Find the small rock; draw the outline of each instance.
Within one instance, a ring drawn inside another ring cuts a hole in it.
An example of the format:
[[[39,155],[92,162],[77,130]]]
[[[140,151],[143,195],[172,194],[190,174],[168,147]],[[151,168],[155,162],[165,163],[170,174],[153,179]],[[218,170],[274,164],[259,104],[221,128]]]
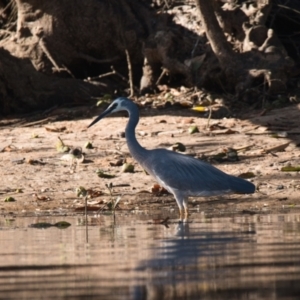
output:
[[[125,138],[125,132],[121,131],[123,132],[119,132],[117,135],[118,137]]]

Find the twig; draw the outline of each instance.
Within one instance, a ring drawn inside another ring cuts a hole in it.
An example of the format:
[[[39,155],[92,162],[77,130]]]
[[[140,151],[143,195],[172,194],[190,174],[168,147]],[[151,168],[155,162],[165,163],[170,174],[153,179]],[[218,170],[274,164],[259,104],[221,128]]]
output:
[[[287,148],[290,144],[290,142],[288,142],[274,147],[272,147],[268,149],[264,149],[263,152],[266,153],[271,153],[272,155],[272,152],[277,152],[285,150],[285,148]]]
[[[193,58],[197,47],[199,43],[200,39],[200,37],[198,37],[195,44],[193,49],[191,53],[191,58]]]
[[[118,56],[112,57],[114,58],[101,59],[97,59],[88,55],[80,53],[79,52],[79,57],[80,57],[90,62],[99,63],[99,64],[106,63],[110,63],[117,60],[118,59],[120,58]]]
[[[46,46],[43,39],[41,38],[39,41],[40,46],[52,64],[59,72],[60,68],[56,62],[51,55]]]
[[[115,70],[113,66],[111,66],[112,71],[123,80],[123,81],[128,82],[128,79],[122,75],[122,74]]]
[[[107,77],[113,75],[114,75],[117,73],[114,71],[106,73],[105,73],[101,75],[94,77],[88,77],[88,81],[91,80],[102,78]]]
[[[112,187],[130,187],[130,184],[115,184],[117,185],[112,185]]]
[[[88,243],[88,226],[87,211],[87,198],[88,198],[86,195],[85,200],[85,218],[86,232],[86,243]]]
[[[167,0],[164,0],[165,4],[165,8],[166,6],[168,10],[169,9],[169,5]]]
[[[109,184],[105,184],[106,187],[109,191],[111,198],[112,196],[112,192],[113,184],[110,182]]]
[[[211,107],[212,103],[211,103],[208,108],[209,108],[209,113],[207,121],[207,128],[209,128],[209,124],[211,119],[212,113],[212,105]]]
[[[265,108],[266,102],[266,78],[264,75],[263,90],[263,95],[262,104],[262,108]]]
[[[71,77],[75,79],[75,77],[69,69],[63,64],[62,63],[62,68],[59,69],[59,71],[66,71]]]
[[[155,85],[158,85],[163,77],[167,72],[167,71],[164,67],[162,71],[162,72],[157,80]]]
[[[207,98],[210,103],[209,108],[208,106],[209,110],[209,113],[207,121],[207,128],[209,128],[209,124],[211,119],[212,113],[212,100],[209,98]],[[198,98],[200,98],[200,94],[198,94]]]
[[[55,105],[50,108],[42,112],[42,115],[44,115],[48,114],[59,107],[59,105]]]
[[[2,29],[0,29],[0,33],[2,34],[6,34],[10,36],[14,33],[8,30]]]
[[[47,57],[53,65],[55,69],[59,72],[62,71],[66,71],[72,78],[76,78],[75,77],[68,68],[64,65],[63,66],[62,64],[63,68],[60,68],[48,50],[44,41],[43,38],[40,38],[39,40],[39,44],[41,48]]]
[[[41,120],[28,123],[23,124],[22,127],[29,127],[37,125],[41,125],[48,122],[53,121],[54,121],[58,118],[53,116],[51,117],[49,117]]]
[[[129,52],[126,48],[125,50],[126,57],[128,68],[128,73],[130,89],[130,93],[129,97],[132,97],[134,94],[133,77],[133,75],[131,61]]]
[[[66,146],[65,145],[62,139],[58,136],[59,141],[61,142],[62,146]]]
[[[287,10],[293,11],[294,13],[299,14],[300,14],[300,11],[287,6],[279,4],[277,4],[278,7],[283,8]]]
[[[116,73],[114,69],[113,71],[106,73],[103,74],[95,77],[89,77],[88,76],[87,81],[89,81],[102,78],[107,77],[113,75],[117,74]]]
[[[16,3],[15,5],[14,1],[9,1],[5,8],[4,8],[1,13],[3,16],[12,5],[12,9],[13,11],[16,7]]]
[[[110,182],[109,184],[105,184],[105,185],[109,192],[111,200],[111,202],[113,198],[111,197],[113,197],[112,192],[113,184]],[[107,203],[106,203],[101,207],[100,207],[98,211],[97,210],[96,214],[101,213],[104,209],[106,205],[107,207]]]
[[[167,225],[169,220],[169,217],[166,217],[165,219],[160,222],[160,224]]]

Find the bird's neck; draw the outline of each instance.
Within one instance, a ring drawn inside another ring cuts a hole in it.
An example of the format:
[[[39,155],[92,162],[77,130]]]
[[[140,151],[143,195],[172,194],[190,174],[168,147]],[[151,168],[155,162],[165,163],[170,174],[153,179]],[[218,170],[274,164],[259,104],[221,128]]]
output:
[[[135,129],[138,123],[139,119],[139,112],[137,107],[133,105],[132,111],[127,113],[129,113],[129,120],[126,127],[125,131],[125,135],[127,142],[128,147],[131,154],[134,158],[136,160],[140,163],[144,160],[147,150],[140,145],[136,138],[135,133]]]

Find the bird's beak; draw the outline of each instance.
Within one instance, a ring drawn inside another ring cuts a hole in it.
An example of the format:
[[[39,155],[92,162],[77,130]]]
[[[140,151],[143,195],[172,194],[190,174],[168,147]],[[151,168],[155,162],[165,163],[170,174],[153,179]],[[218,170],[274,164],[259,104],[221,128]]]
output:
[[[95,119],[93,120],[91,124],[88,125],[88,128],[92,126],[106,116],[112,112],[112,110],[116,107],[111,106],[113,107],[109,107],[101,114]]]

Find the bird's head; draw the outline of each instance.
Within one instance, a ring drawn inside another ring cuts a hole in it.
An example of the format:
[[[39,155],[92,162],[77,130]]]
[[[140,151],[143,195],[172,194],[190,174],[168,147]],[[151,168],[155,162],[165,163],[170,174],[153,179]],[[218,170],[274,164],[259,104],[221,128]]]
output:
[[[90,127],[99,121],[103,118],[109,115],[119,111],[126,110],[126,103],[130,102],[130,100],[124,97],[120,97],[116,99],[115,99],[102,114],[101,114],[95,119],[92,122],[88,127],[88,128]]]

